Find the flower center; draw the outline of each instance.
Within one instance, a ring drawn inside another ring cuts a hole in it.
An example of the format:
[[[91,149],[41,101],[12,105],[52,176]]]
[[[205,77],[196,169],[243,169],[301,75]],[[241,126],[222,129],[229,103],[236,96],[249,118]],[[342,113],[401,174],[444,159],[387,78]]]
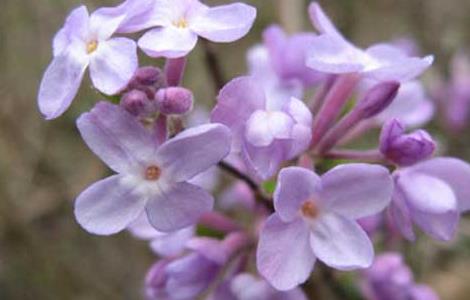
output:
[[[301,207],[300,210],[303,216],[307,218],[312,219],[316,218],[319,214],[319,210],[317,205],[312,201],[310,200],[308,200],[304,202]]]
[[[88,54],[90,54],[94,52],[98,47],[98,42],[95,40],[91,40],[93,41],[88,42],[86,46],[87,55]]]
[[[149,166],[145,171],[145,179],[151,181],[155,181],[159,179],[161,175],[161,169],[157,166],[151,165],[153,166]]]
[[[187,28],[188,24],[186,19],[182,17],[183,18],[181,18],[177,20],[173,21],[173,25],[178,28],[182,29]]]

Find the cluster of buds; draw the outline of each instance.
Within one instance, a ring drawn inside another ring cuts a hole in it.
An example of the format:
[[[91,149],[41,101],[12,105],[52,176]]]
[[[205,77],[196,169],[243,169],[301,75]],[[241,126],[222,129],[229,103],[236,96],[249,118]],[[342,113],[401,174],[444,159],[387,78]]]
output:
[[[317,2],[310,3],[308,13],[316,31],[287,35],[280,26],[272,25],[263,32],[263,42],[247,51],[248,73],[228,81],[218,93],[217,102],[201,125],[194,126],[196,99],[191,90],[181,86],[187,59],[200,38],[223,43],[234,42],[247,34],[256,18],[256,8],[242,3],[210,7],[197,0],[127,0],[119,6],[101,8],[90,15],[84,6],[74,9],[54,39],[54,57],[43,78],[38,95],[39,109],[48,120],[58,117],[70,106],[88,66],[94,87],[111,101],[101,101],[77,119],[78,130],[88,147],[116,173],[91,185],[76,198],[74,211],[77,222],[88,232],[99,235],[110,235],[126,230],[139,239],[147,241],[158,258],[147,274],[145,282],[145,297],[150,300],[188,300],[201,298],[217,300],[307,299],[307,294],[299,287],[308,281],[318,261],[335,270],[346,271],[361,269],[364,296],[371,300],[438,299],[429,288],[414,283],[411,271],[397,254],[382,254],[374,259],[374,231],[390,231],[399,242],[415,240],[414,224],[432,238],[447,241],[455,236],[461,213],[470,210],[470,165],[456,158],[433,157],[437,144],[428,132],[418,128],[430,120],[435,110],[418,78],[433,62],[433,56],[418,57],[401,43],[380,43],[364,49],[356,47],[339,32]],[[214,198],[211,184],[201,183],[218,181],[217,167],[234,177],[223,192]],[[138,66],[137,46],[150,57],[166,59],[165,69]],[[374,148],[357,150],[355,142],[367,136],[377,144]],[[137,41],[116,35],[146,31]],[[380,139],[372,130],[381,128]],[[119,98],[119,105],[110,103]]]

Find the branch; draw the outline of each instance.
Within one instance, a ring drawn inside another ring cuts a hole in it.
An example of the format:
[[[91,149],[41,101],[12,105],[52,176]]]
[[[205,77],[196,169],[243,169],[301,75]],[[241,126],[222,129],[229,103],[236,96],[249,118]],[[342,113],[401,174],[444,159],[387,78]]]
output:
[[[209,70],[209,72],[215,85],[216,91],[216,95],[220,89],[224,86],[225,81],[221,66],[217,56],[209,42],[205,40],[202,40],[203,50],[204,48],[206,64]]]

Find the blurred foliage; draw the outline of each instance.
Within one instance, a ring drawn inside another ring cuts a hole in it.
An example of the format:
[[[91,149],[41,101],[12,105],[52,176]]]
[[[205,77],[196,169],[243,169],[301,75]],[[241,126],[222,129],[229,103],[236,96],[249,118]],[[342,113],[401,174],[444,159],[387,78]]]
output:
[[[74,125],[75,118],[82,112],[90,108],[101,96],[90,88],[90,83],[86,80],[71,109],[61,118],[46,123],[40,116],[36,107],[36,93],[42,74],[51,58],[51,40],[70,10],[80,4],[80,0],[0,0],[0,299],[48,299],[137,299],[141,296],[142,283],[145,272],[154,259],[145,242],[136,241],[125,233],[110,237],[98,237],[87,234],[75,223],[73,215],[73,198],[90,183],[101,178],[108,172],[103,165],[84,145]],[[470,10],[470,0],[327,0],[321,2],[346,34],[360,45],[406,36],[418,38],[424,53],[436,53],[436,68],[444,73],[450,56],[456,49],[470,46],[470,19],[467,15]],[[468,271],[470,264],[470,223],[465,219],[461,225],[459,238],[451,244],[437,244],[424,237],[416,246],[409,248],[407,253],[421,280],[431,283],[446,300],[468,299],[470,288],[466,282],[470,279]],[[248,36],[235,44],[213,45],[221,61],[227,80],[245,72],[245,50],[257,42],[264,27],[278,20],[279,11],[276,0],[246,0],[259,8],[259,15],[254,28]],[[204,64],[202,48],[198,47],[190,57],[184,84],[195,91],[197,103],[213,103],[215,94]],[[452,138],[448,146],[451,153],[470,159],[470,142],[466,138]],[[310,29],[305,15],[300,18],[283,17],[288,26],[293,22]],[[118,2],[109,0],[82,0],[90,8]],[[157,63],[144,57],[142,63]],[[300,12],[306,14],[306,0]],[[292,4],[298,0],[281,0]],[[435,131],[444,136],[438,126]],[[210,4],[224,2],[213,0]]]

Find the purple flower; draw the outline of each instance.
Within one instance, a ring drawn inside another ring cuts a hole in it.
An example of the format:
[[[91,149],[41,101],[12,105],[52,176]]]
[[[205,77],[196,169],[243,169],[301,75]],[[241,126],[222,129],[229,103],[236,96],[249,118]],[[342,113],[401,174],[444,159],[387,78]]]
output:
[[[280,291],[276,290],[271,286],[267,282],[261,278],[258,278],[251,274],[247,273],[243,273],[234,277],[230,285],[231,291],[234,295],[234,299],[239,300],[307,300],[306,296],[300,288],[295,288],[291,290],[287,291]]]
[[[212,113],[211,121],[221,123],[230,127],[234,136],[233,143],[233,150],[241,154],[250,170],[265,180],[274,174],[282,161],[292,158],[307,149],[311,136],[311,129],[312,117],[310,112],[303,102],[294,98],[283,100],[276,98],[267,98],[263,88],[254,77],[239,77],[228,83],[221,91],[218,97],[218,102]]]
[[[107,235],[119,232],[136,219],[145,210],[151,224],[159,231],[168,232],[184,228],[195,223],[201,214],[212,209],[214,199],[204,189],[185,182],[217,163],[227,155],[230,149],[230,132],[225,126],[214,124],[203,125],[186,130],[159,146],[151,133],[141,125],[138,120],[120,107],[104,102],[97,104],[91,112],[83,114],[77,121],[77,125],[83,138],[89,147],[112,169],[118,174],[96,182],[79,195],[75,204],[75,215],[81,226],[91,233]]]
[[[363,272],[364,280],[362,287],[364,294],[368,300],[437,300],[438,296],[427,286],[415,284],[411,270],[404,262],[402,256],[398,253],[390,252],[377,256],[372,266]]]
[[[90,15],[84,5],[71,12],[62,28],[56,35],[53,42],[54,58],[45,73],[39,89],[38,102],[41,113],[48,119],[52,119],[61,115],[69,106],[77,93],[86,69],[90,66],[90,75],[94,86],[101,92],[108,95],[113,95],[125,88],[137,68],[138,61],[135,42],[126,38],[110,38],[122,21],[124,17],[105,18],[99,10]]]
[[[312,33],[303,32],[295,34],[291,36],[287,36],[280,26],[272,25],[263,32],[263,40],[269,54],[271,65],[282,81],[291,80],[300,80],[306,87],[314,85],[324,78],[322,74],[313,70],[305,65],[305,62],[310,45],[316,35]]]
[[[151,18],[152,25],[158,27],[149,31],[141,37],[138,43],[140,48],[148,55],[154,57],[158,57],[163,56],[169,58],[176,58],[186,56],[195,46],[197,42],[198,36],[202,37],[214,42],[232,42],[241,38],[250,30],[256,16],[256,9],[246,4],[238,3],[213,7],[209,7],[201,3],[197,0],[157,0],[157,9]]]
[[[432,159],[395,171],[393,175],[395,186],[392,203],[389,210],[390,215],[394,225],[401,233],[405,237],[410,240],[414,240],[413,223],[433,238],[441,240],[449,240],[454,236],[459,219],[460,212],[470,210],[470,187],[468,183],[470,179],[470,165],[458,159],[445,157]]]
[[[432,119],[434,112],[434,104],[426,95],[423,87],[421,83],[417,81],[411,81],[402,84],[394,100],[389,107],[388,107],[380,114],[376,118],[379,124],[382,124],[389,120],[394,118],[398,119],[407,127],[418,127],[423,125]]]
[[[368,78],[372,78],[378,80],[393,80],[402,82],[410,80],[419,75],[433,63],[433,56],[429,56],[422,58],[414,57],[410,57],[400,49],[391,45],[385,44],[377,44],[364,50],[357,47],[352,44],[343,37],[323,11],[318,3],[314,2],[309,7],[310,18],[312,22],[321,35],[315,37],[313,42],[310,44],[311,50],[307,59],[307,65],[315,70],[327,73],[337,74],[358,73]]]
[[[392,119],[383,126],[380,138],[380,151],[387,159],[396,164],[402,166],[407,166],[412,165],[418,162],[431,157],[436,147],[435,143],[430,135],[425,130],[417,130],[409,134],[405,134],[405,127],[396,119]]]
[[[257,252],[257,264],[259,272],[278,290],[289,290],[304,282],[308,278],[317,258],[329,266],[341,270],[349,270],[368,267],[372,263],[373,255],[373,246],[367,235],[355,220],[381,212],[390,203],[393,186],[388,170],[378,165],[358,164],[346,164],[334,168],[320,177],[312,171],[298,167],[291,167],[281,170],[274,196],[274,205],[276,212],[268,218],[261,232]]]
[[[188,227],[174,232],[166,233],[157,231],[149,222],[145,213],[127,227],[132,235],[140,239],[146,240],[150,241],[150,247],[155,253],[163,257],[173,257],[182,253],[188,242],[194,235],[194,227]]]

